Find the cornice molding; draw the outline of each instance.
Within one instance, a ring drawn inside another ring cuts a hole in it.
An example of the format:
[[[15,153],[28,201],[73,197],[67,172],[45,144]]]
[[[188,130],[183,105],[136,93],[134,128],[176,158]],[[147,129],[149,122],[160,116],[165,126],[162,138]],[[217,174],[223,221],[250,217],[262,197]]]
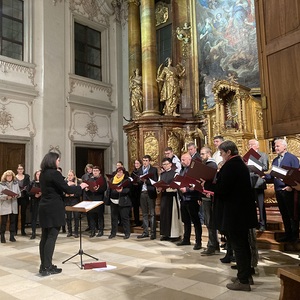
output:
[[[21,61],[6,57],[0,55],[0,71],[5,74],[6,73],[10,71],[14,71],[27,74],[27,75],[31,82],[33,86],[37,86],[34,82],[35,72],[36,74],[35,65],[33,64]]]
[[[73,93],[75,87],[78,86],[83,87],[89,89],[90,93],[92,93],[97,90],[99,91],[106,92],[110,102],[111,102],[112,88],[113,87],[109,84],[105,84],[105,83],[90,79],[75,75],[71,74],[69,74],[70,90],[69,94]]]

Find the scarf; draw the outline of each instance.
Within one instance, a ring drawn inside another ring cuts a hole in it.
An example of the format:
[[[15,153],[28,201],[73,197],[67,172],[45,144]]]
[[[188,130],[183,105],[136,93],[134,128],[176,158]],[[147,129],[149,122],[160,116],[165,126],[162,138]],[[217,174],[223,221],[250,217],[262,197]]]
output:
[[[112,184],[113,182],[113,184],[117,184],[121,183],[124,178],[125,174],[122,175],[122,176],[118,178],[116,174],[113,178]]]

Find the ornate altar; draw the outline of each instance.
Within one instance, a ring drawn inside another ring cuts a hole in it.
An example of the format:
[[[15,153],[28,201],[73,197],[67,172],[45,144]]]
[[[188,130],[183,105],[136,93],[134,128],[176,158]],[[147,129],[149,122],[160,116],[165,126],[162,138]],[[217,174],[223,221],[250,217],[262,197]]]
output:
[[[207,136],[208,144],[213,148],[213,136],[220,135],[227,139],[234,141],[238,147],[240,154],[245,154],[248,150],[247,145],[249,139],[257,139],[260,144],[260,150],[264,152],[268,153],[270,165],[276,155],[273,148],[274,144],[274,139],[264,139],[263,116],[260,95],[254,98],[252,91],[248,88],[239,84],[235,81],[217,80],[212,89],[216,105],[212,108],[208,109],[206,103],[200,115],[203,122],[203,130]],[[300,153],[300,134],[296,135],[284,137],[287,141],[288,145],[288,151],[299,157]],[[273,184],[268,184],[265,193],[265,203],[271,206],[277,204],[274,191]]]
[[[262,111],[261,100],[256,98],[251,95],[251,90],[248,88],[239,84],[234,81],[219,80],[215,82],[212,90],[214,95],[215,105],[213,108],[208,109],[206,104],[204,104],[204,108],[201,112],[201,116],[204,122],[204,130],[207,136],[208,143],[213,149],[213,137],[217,135],[222,135],[226,139],[232,140],[236,143],[241,154],[247,152],[247,148],[248,140],[255,138],[260,142],[260,149],[265,152],[269,153],[269,143],[264,140],[263,133]]]

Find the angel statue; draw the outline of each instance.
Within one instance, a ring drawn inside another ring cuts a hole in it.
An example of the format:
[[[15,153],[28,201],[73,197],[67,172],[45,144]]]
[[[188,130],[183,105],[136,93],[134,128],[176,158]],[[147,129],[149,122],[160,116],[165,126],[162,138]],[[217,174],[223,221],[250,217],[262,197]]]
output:
[[[204,140],[204,136],[202,130],[197,126],[196,125],[194,130],[191,130],[190,126],[188,124],[186,128],[186,129],[178,127],[173,128],[173,132],[178,139],[182,142],[183,146],[184,147],[180,150],[183,152],[187,150],[187,145],[190,143],[195,143],[195,139],[198,138],[200,138],[200,140]]]
[[[142,85],[142,78],[139,74],[139,69],[137,68],[133,71],[133,75],[130,78],[129,83],[130,99],[133,112],[135,117],[140,117],[143,110],[142,109],[143,100]]]
[[[164,63],[159,66],[157,73],[157,79],[160,95],[160,101],[165,102],[163,110],[163,114],[166,116],[180,116],[177,112],[176,114],[177,105],[180,104],[181,89],[182,81],[181,83],[182,78],[185,74],[185,69],[182,64],[178,63],[176,67],[173,67],[171,58],[167,58]]]

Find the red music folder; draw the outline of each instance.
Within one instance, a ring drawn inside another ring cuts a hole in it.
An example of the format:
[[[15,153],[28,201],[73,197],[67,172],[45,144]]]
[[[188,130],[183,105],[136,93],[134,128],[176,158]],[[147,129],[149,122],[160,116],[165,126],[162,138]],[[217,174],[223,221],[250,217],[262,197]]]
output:
[[[295,186],[297,184],[296,182],[300,183],[300,172],[298,168],[291,167],[287,166],[283,166],[283,168],[288,170],[286,177],[283,180],[285,183],[291,186]]]
[[[140,179],[143,180],[149,179],[153,177],[153,173],[148,173],[144,175],[140,175]]]
[[[41,188],[35,187],[34,186],[30,189],[29,193],[36,194],[40,193],[41,192]]]
[[[19,195],[18,194],[8,189],[3,189],[1,193],[11,197],[15,197]]]
[[[119,184],[113,184],[113,183],[109,181],[108,184],[110,189],[119,189],[125,187],[127,187],[130,183],[131,182],[129,178],[128,180],[125,180]]]
[[[242,157],[245,162],[249,162],[248,161],[251,155],[258,160],[261,156],[261,155],[252,148],[250,148],[248,152]]]
[[[108,179],[109,180],[115,176],[112,174],[105,174]]]
[[[254,157],[251,154],[249,158],[247,164],[249,169],[253,172],[259,175],[260,176],[265,176],[265,173],[263,171],[263,164]]]
[[[170,184],[169,184],[162,180],[155,182],[154,180],[150,179],[151,184],[157,188],[162,188],[164,190],[170,187]]]
[[[103,176],[101,176],[96,179],[98,180],[95,180],[91,179],[87,181],[83,181],[87,184],[88,184],[88,187],[90,191],[94,191],[97,186],[102,186],[104,184],[104,180]]]
[[[199,180],[200,178],[206,181],[210,180],[214,180],[215,176],[217,172],[217,169],[210,167],[204,164],[198,160],[192,160],[188,170],[186,174],[186,176]]]
[[[185,176],[178,175],[174,178],[173,182],[180,182],[180,184],[179,188],[186,187],[192,187],[196,190],[200,192],[202,192],[203,188],[199,180],[197,180],[194,178],[189,177],[185,175]]]

